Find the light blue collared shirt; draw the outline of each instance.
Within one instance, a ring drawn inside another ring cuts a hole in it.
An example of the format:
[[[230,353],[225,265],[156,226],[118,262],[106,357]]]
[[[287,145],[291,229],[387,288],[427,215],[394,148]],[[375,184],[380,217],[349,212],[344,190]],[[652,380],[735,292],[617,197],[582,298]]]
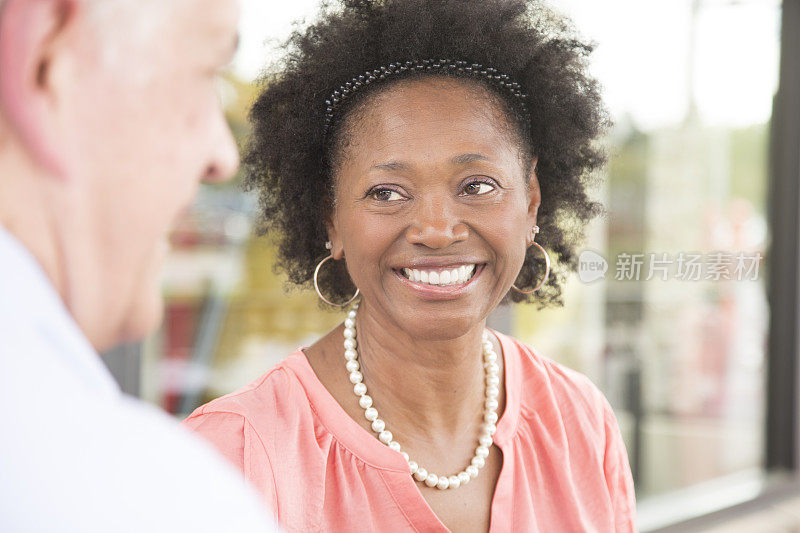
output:
[[[269,518],[241,476],[221,460],[216,453],[159,410],[123,394],[67,310],[54,287],[30,252],[12,235],[0,225],[0,531],[119,532],[163,532],[276,531],[273,519]]]

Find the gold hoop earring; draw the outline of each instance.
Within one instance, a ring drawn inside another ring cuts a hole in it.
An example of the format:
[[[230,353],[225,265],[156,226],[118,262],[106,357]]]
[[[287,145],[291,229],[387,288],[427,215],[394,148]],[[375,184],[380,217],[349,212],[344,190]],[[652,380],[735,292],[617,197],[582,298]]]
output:
[[[550,266],[550,260],[549,255],[543,247],[538,243],[532,240],[531,244],[536,246],[544,254],[545,262],[545,266],[546,266],[544,275],[542,279],[533,289],[525,291],[517,288],[515,284],[512,284],[512,288],[522,294],[530,294],[539,290],[541,286],[545,283],[549,276]],[[535,226],[531,233],[534,235],[538,232],[538,226]]]
[[[324,263],[329,260],[333,258],[332,254],[320,261],[316,267],[313,278],[313,281],[316,293],[317,293],[319,298],[324,302],[330,305],[337,307],[344,307],[354,301],[359,294],[358,287],[354,296],[344,303],[340,304],[335,303],[330,301],[323,296],[319,288],[318,281],[318,275],[319,271]]]

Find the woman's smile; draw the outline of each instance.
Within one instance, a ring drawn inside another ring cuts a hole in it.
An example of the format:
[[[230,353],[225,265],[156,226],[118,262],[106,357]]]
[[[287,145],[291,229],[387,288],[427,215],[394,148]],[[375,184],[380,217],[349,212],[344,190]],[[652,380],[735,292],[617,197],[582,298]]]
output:
[[[477,281],[485,265],[484,263],[455,263],[443,267],[413,268],[405,267],[401,269],[393,269],[395,274],[405,286],[409,288],[422,298],[439,300],[456,298],[465,294]]]
[[[477,264],[464,264],[456,266],[449,266],[442,268],[421,269],[413,268],[403,268],[401,271],[406,278],[416,283],[437,286],[464,285],[470,280],[475,272]]]

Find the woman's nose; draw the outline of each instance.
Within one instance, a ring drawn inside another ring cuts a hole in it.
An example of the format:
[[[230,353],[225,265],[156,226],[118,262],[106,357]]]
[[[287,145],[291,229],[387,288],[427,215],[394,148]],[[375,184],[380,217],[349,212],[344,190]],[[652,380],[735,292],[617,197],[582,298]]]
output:
[[[456,215],[455,210],[444,201],[432,201],[428,202],[421,202],[419,208],[414,211],[411,222],[406,232],[406,240],[412,244],[420,244],[432,249],[442,249],[452,244],[466,239],[468,232],[467,226]]]

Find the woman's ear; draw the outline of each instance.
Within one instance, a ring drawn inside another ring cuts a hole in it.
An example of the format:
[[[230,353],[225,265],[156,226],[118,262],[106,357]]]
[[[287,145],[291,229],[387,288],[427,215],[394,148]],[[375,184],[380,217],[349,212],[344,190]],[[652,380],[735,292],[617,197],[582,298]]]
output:
[[[328,241],[330,244],[330,252],[334,260],[338,260],[342,259],[344,255],[343,248],[339,235],[337,222],[334,209],[329,209],[325,217],[325,224],[328,237]]]
[[[537,176],[538,158],[537,156],[533,156],[529,166],[530,170],[528,177],[528,195],[529,199],[528,208],[528,218],[529,216],[531,226],[536,225],[537,223],[537,215],[541,200],[541,193]]]

